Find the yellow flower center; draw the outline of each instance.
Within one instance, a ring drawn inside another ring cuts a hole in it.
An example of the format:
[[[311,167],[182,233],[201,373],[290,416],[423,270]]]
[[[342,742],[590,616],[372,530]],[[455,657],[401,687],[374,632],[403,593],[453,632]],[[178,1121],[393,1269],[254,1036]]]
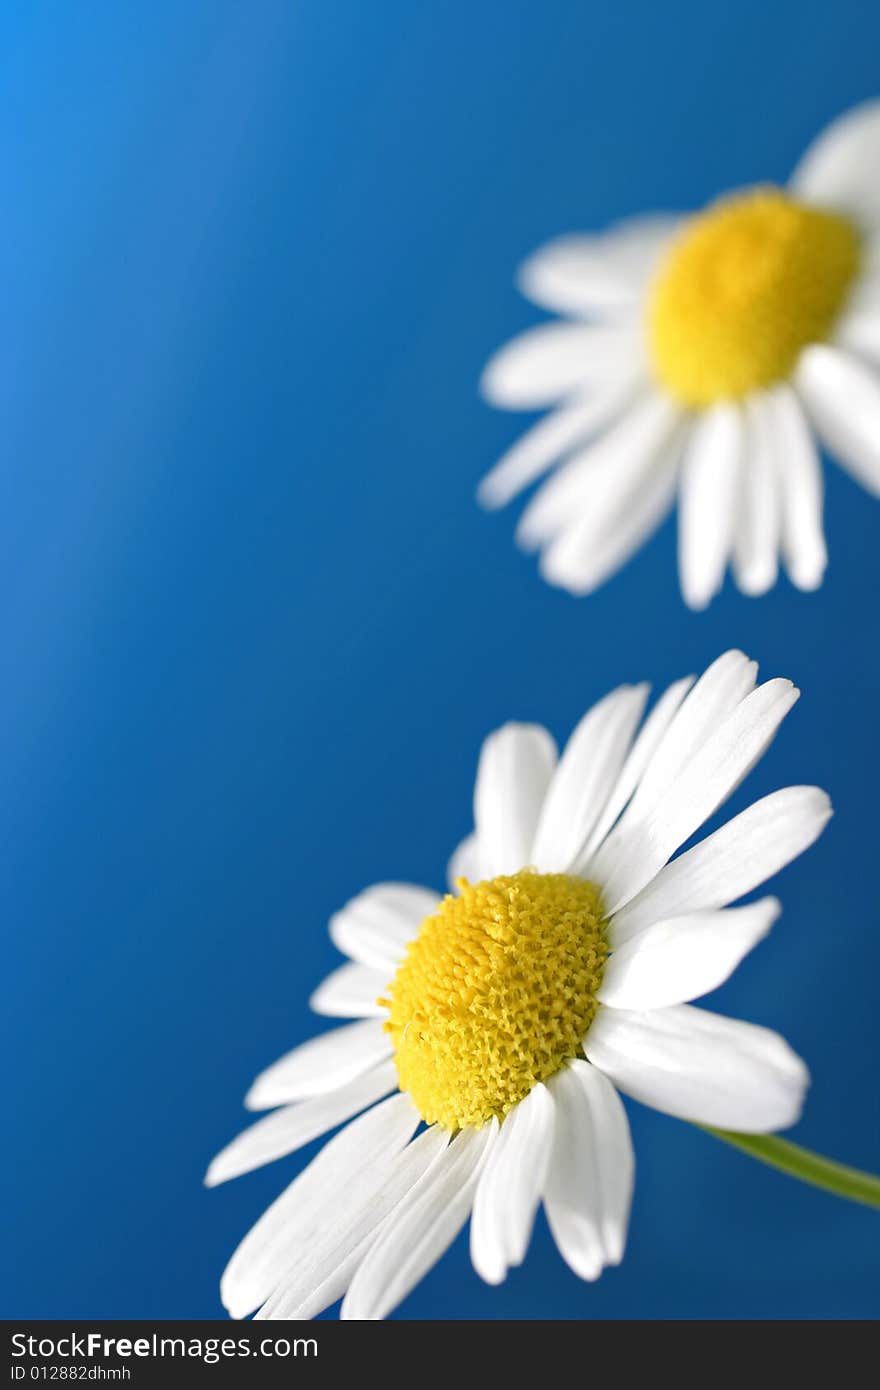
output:
[[[473,885],[459,879],[459,896],[447,895],[434,915],[426,918],[389,987],[389,1023],[401,1089],[408,1092],[425,1121],[453,1129],[482,1125],[496,1115],[501,1120],[537,1083],[553,1075],[567,1059],[577,1056],[597,1008],[596,999],[607,953],[602,900],[595,884],[561,874],[540,874],[530,869]]]
[[[721,399],[736,399],[788,376],[804,346],[826,338],[844,303],[860,262],[860,242],[854,226],[842,216],[802,205],[774,187],[762,187],[720,200],[689,221],[662,261],[649,298],[647,321],[649,355],[657,379],[675,398],[687,407],[703,407]]]

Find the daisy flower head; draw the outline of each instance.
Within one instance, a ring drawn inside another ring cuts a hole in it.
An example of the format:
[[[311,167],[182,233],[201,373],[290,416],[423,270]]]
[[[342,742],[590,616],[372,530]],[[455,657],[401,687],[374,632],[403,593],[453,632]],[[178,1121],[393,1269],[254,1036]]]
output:
[[[677,853],[736,788],[768,746],[799,693],[787,679],[756,685],[756,664],[731,650],[696,680],[677,681],[646,712],[647,686],[621,686],[586,712],[559,757],[551,734],[537,725],[507,724],[485,740],[474,793],[474,830],[452,855],[448,895],[403,883],[375,884],[348,903],[331,921],[331,938],[349,960],[323,981],[311,1000],[318,1014],[353,1019],[294,1049],[257,1078],[245,1102],[252,1109],[272,1109],[215,1157],[205,1180],[212,1185],[269,1162],[343,1125],[252,1228],[232,1257],[221,1281],[222,1298],[231,1315],[307,1319],[343,1298],[342,1317],[375,1320],[392,1311],[445,1251],[469,1218],[472,1262],[483,1279],[495,1284],[524,1259],[536,1211],[542,1202],[559,1253],[577,1275],[590,1281],[623,1256],[635,1171],[629,1126],[619,1093],[690,1121],[756,1135],[787,1128],[797,1120],[809,1080],[805,1066],[781,1037],[765,1028],[719,1016],[689,1002],[720,985],[773,924],[781,908],[773,896],[731,907],[814,842],[831,814],[828,798],[818,787],[790,787],[768,795],[683,852]]]
[[[776,582],[780,556],[794,585],[809,591],[820,586],[826,564],[818,438],[870,493],[880,494],[880,101],[874,100],[837,120],[809,148],[786,187],[758,186],[728,194],[695,215],[638,217],[596,236],[566,236],[543,247],[521,267],[520,288],[531,301],[564,317],[519,335],[491,359],[483,376],[484,395],[499,407],[552,410],[517,442],[481,483],[483,504],[497,508],[553,468],[522,514],[517,537],[525,548],[539,551],[543,577],[577,595],[592,592],[629,559],[679,500],[679,578],[686,603],[703,609],[721,587],[728,564],[744,593],[762,594]]]

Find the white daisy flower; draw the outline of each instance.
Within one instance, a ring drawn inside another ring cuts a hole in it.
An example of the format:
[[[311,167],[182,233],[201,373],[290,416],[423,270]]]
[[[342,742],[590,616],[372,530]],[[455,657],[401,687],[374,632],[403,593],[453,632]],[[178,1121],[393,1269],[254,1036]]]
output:
[[[344,1295],[343,1318],[386,1317],[440,1257],[470,1216],[472,1262],[483,1279],[496,1284],[525,1256],[537,1207],[542,1201],[560,1254],[576,1274],[589,1281],[622,1259],[635,1171],[628,1122],[617,1091],[689,1121],[757,1135],[785,1128],[797,1120],[808,1083],[807,1069],[779,1035],[693,1006],[688,1002],[718,986],[771,927],[781,908],[774,897],[730,908],[815,841],[831,814],[828,797],[816,787],[790,787],[765,797],[675,859],[670,859],[729,796],[764,752],[800,693],[785,679],[756,686],[756,664],[731,650],[694,683],[690,677],[669,687],[640,726],[649,688],[623,685],[588,710],[559,758],[551,735],[539,725],[507,724],[489,737],[480,756],[474,799],[475,830],[451,857],[449,895],[402,883],[376,884],[348,903],[329,924],[333,941],[350,959],[323,982],[311,1000],[317,1013],[356,1019],[299,1046],[258,1077],[244,1102],[252,1109],[277,1107],[234,1140],[211,1164],[206,1180],[210,1186],[283,1156],[345,1124],[244,1237],[222,1277],[221,1296],[231,1315],[279,1319],[313,1317]]]
[[[504,407],[554,410],[521,438],[483,481],[479,495],[485,506],[499,507],[556,465],[559,471],[536,492],[519,521],[518,538],[523,547],[540,551],[543,577],[579,596],[597,588],[647,540],[679,496],[679,563],[682,591],[689,606],[703,609],[720,588],[729,562],[739,587],[748,594],[765,593],[776,581],[780,555],[795,586],[808,590],[820,586],[827,560],[822,518],[823,490],[816,436],[867,490],[880,493],[880,103],[875,100],[838,119],[808,150],[785,189],[762,185],[728,195],[694,216],[636,218],[597,236],[569,236],[549,243],[524,264],[519,286],[532,301],[566,317],[520,334],[489,362],[481,385],[490,402]]]

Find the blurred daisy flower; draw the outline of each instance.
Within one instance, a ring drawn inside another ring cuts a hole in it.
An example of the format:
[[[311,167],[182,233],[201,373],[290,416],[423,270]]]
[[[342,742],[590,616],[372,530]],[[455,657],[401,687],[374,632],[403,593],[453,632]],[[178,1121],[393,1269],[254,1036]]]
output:
[[[524,1258],[540,1202],[561,1255],[575,1273],[590,1281],[623,1257],[635,1170],[629,1128],[619,1091],[670,1115],[747,1134],[767,1134],[797,1121],[808,1083],[807,1069],[779,1035],[693,1006],[688,1002],[718,987],[771,927],[781,909],[775,897],[729,907],[810,846],[832,813],[824,791],[794,786],[768,795],[678,856],[671,858],[731,794],[768,746],[799,693],[787,679],[756,685],[756,664],[731,650],[696,680],[680,680],[663,694],[643,721],[648,687],[623,685],[587,711],[559,758],[551,735],[539,725],[508,724],[487,738],[479,760],[474,797],[475,830],[451,857],[449,895],[401,883],[376,884],[348,903],[330,923],[331,939],[351,959],[325,979],[311,1000],[317,1013],[356,1019],[299,1046],[258,1077],[245,1101],[252,1110],[279,1106],[235,1139],[210,1165],[209,1186],[286,1155],[340,1125],[345,1125],[257,1222],[234,1254],[221,1280],[222,1299],[233,1316],[311,1318],[343,1296],[342,1317],[374,1320],[390,1313],[440,1257],[469,1218],[472,1262],[483,1279],[496,1284]]]
[[[482,482],[480,499],[497,508],[556,465],[559,471],[531,499],[518,526],[522,546],[540,551],[543,577],[575,594],[588,594],[618,569],[655,530],[679,495],[679,566],[683,597],[692,608],[704,608],[720,588],[729,562],[741,590],[758,595],[775,584],[780,554],[792,582],[804,590],[820,586],[826,563],[817,436],[867,490],[880,493],[880,100],[849,112],[824,132],[803,157],[787,187],[759,186],[726,195],[694,216],[635,218],[597,236],[567,236],[540,249],[520,270],[520,287],[531,300],[566,317],[521,334],[490,360],[481,383],[489,401],[507,408],[554,410],[521,438]]]

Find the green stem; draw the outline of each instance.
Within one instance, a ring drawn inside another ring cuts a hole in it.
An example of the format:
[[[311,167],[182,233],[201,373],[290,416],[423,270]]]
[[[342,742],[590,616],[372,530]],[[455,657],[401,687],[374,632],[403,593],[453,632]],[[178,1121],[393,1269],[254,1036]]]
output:
[[[701,1125],[697,1127],[760,1161],[804,1182],[831,1192],[840,1197],[880,1209],[880,1178],[866,1172],[832,1161],[776,1135],[754,1135],[728,1131]]]

